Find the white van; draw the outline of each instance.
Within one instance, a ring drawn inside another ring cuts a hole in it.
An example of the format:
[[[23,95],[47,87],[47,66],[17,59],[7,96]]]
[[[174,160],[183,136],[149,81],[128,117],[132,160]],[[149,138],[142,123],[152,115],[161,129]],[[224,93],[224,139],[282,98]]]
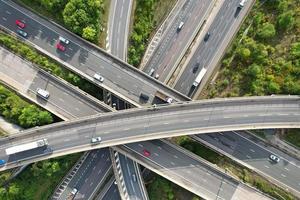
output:
[[[39,96],[45,99],[48,99],[50,94],[49,93],[49,92],[40,88],[37,88],[37,92],[36,90],[38,96]]]

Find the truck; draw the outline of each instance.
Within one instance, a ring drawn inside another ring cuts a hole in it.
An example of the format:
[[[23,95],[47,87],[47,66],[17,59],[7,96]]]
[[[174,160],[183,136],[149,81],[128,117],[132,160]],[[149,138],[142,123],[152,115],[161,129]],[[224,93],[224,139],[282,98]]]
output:
[[[47,139],[40,139],[42,140],[38,140],[33,142],[23,144],[10,147],[6,149],[5,150],[6,154],[9,155],[15,154],[18,153],[29,150],[34,149],[40,147],[47,146],[48,144],[48,143]]]
[[[206,69],[203,67],[197,76],[194,82],[193,81],[193,86],[196,87],[199,85],[207,70],[208,69]]]
[[[155,94],[155,98],[156,97],[160,99],[165,102],[170,103],[174,102],[172,101],[174,100],[170,97],[169,97],[161,92],[159,91],[158,90]]]

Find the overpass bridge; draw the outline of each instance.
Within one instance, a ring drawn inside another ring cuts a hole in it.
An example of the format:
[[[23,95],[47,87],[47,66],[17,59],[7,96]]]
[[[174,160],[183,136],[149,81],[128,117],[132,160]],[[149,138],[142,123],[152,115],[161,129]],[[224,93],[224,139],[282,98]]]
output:
[[[122,144],[183,135],[197,134],[223,131],[274,128],[300,128],[300,96],[267,96],[265,97],[253,97],[235,98],[206,100],[191,102],[185,102],[155,107],[139,108],[91,116],[73,120],[35,128],[4,138],[0,140],[0,158],[8,161],[7,165],[0,170],[2,170],[33,162],[67,154]],[[6,148],[35,140],[43,139],[47,139],[49,144],[47,149],[36,149],[36,151],[25,152],[17,155],[7,156],[5,152]],[[91,145],[90,141],[92,137],[97,137],[101,135],[102,141],[99,145]]]

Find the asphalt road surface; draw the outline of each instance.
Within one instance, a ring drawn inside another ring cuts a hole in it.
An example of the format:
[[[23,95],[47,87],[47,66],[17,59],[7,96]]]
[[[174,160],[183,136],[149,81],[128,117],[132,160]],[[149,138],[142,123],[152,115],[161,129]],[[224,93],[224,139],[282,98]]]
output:
[[[210,26],[207,32],[211,33],[207,41],[202,40],[199,45],[194,54],[187,65],[184,71],[177,80],[176,84],[174,88],[178,91],[186,95],[191,96],[195,90],[192,86],[194,81],[202,68],[207,69],[206,76],[208,76],[216,66],[211,63],[222,56],[222,52],[219,52],[218,49],[225,48],[230,41],[242,20],[250,6],[251,2],[249,0],[243,9],[238,8],[239,1],[235,0],[225,0],[215,18],[213,22]],[[198,65],[198,70],[193,73],[193,69]]]
[[[270,147],[265,144],[242,131],[237,131],[235,132],[227,132],[213,133],[197,135],[200,139],[208,143],[232,156],[236,159],[240,160],[250,166],[255,170],[257,170],[272,178],[297,191],[300,192],[300,161],[296,159],[292,158],[284,153],[276,149]],[[279,156],[281,160],[278,163],[271,161],[269,157],[271,154]]]
[[[148,141],[124,145],[121,149],[128,153],[139,162],[139,161],[146,166],[160,174],[179,185],[182,186],[203,198],[208,199],[251,199],[254,197],[257,199],[269,199],[249,188],[241,191],[241,186],[239,182],[216,169],[203,160],[196,159],[195,157],[189,156],[178,147],[162,141],[157,140],[155,141]],[[143,150],[146,150],[150,152],[149,156],[144,155]],[[128,151],[123,147],[131,149]]]
[[[170,106],[164,106],[156,108],[136,109],[121,111],[117,113],[107,113],[69,122],[63,122],[41,127],[35,128],[25,131],[21,134],[6,138],[0,139],[0,158],[5,160],[9,163],[2,170],[19,164],[61,155],[103,147],[127,143],[189,134],[213,132],[228,130],[248,129],[257,128],[292,127],[297,128],[300,123],[299,97],[295,96],[268,96],[270,97],[240,98],[235,98],[223,100],[212,100],[174,104]],[[29,156],[27,152],[22,152],[8,157],[5,152],[6,147],[14,146],[19,144],[37,140],[45,138],[49,141],[48,152],[42,149],[38,158]],[[90,145],[91,137],[101,136],[102,142],[98,145]],[[49,155],[49,150],[53,150],[53,154]],[[27,162],[22,163],[22,159]]]
[[[73,189],[75,187],[78,191],[74,198],[78,200],[85,200],[89,198],[95,193],[96,186],[104,181],[105,175],[111,167],[111,163],[108,148],[103,148],[105,149],[101,149],[95,150],[90,152],[85,161],[80,167],[77,172],[69,183],[67,187],[63,192],[58,199],[65,200]]]
[[[169,75],[173,73],[177,66],[176,65],[177,61],[180,60],[184,53],[183,51],[189,46],[192,41],[191,37],[197,33],[198,29],[203,22],[207,14],[209,14],[210,9],[215,2],[212,0],[205,0],[201,1],[187,0],[179,12],[166,32],[150,58],[143,71],[149,74],[150,70],[154,69],[153,77],[157,74],[159,75],[159,80],[164,82]],[[179,32],[178,27],[181,22],[185,22],[182,28]]]
[[[165,86],[152,78],[137,70],[118,59],[110,55],[91,46],[81,39],[72,35],[51,23],[39,17],[27,10],[9,1],[0,0],[0,25],[1,25],[14,32],[19,28],[17,26],[14,21],[18,19],[24,21],[26,24],[25,30],[28,34],[27,40],[37,46],[47,54],[59,60],[60,62],[68,64],[67,66],[73,70],[91,80],[96,84],[110,89],[129,102],[135,103],[136,107],[140,104],[151,103],[154,99],[155,93],[159,90],[176,100],[186,100],[190,99],[172,89]],[[56,46],[59,36],[63,36],[71,41],[66,47],[66,50],[63,52],[57,49]],[[104,78],[104,82],[102,83],[92,79],[95,73],[100,73]],[[148,94],[149,98],[149,102],[145,102],[140,99],[140,93]]]

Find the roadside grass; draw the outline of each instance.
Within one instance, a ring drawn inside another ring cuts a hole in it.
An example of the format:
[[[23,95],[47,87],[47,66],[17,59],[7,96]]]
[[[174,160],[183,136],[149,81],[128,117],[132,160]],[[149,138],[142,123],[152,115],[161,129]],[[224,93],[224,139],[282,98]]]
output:
[[[13,182],[15,184],[19,187],[20,191],[19,192],[19,197],[24,197],[21,199],[34,200],[46,200],[50,198],[56,186],[60,183],[61,179],[70,169],[76,162],[80,158],[81,154],[73,154],[54,159],[50,159],[49,161],[44,161],[35,163],[26,168]],[[45,162],[59,163],[59,170],[51,174],[51,176],[46,174],[44,169],[43,171],[43,166]]]
[[[263,139],[266,139],[266,136],[264,130],[258,130],[260,129],[256,130],[252,130],[250,131],[259,137]]]
[[[283,135],[283,139],[299,148],[300,148],[300,129],[288,129],[286,133],[284,134]]]
[[[214,82],[206,86],[201,93],[198,99],[221,97],[252,96],[257,96],[275,94],[300,94],[300,83],[299,74],[300,58],[298,54],[297,45],[299,43],[300,29],[300,15],[299,13],[300,1],[283,0],[272,3],[269,1],[256,1],[255,5],[242,25],[236,37],[233,41],[220,63],[220,67],[218,75]],[[278,22],[281,16],[288,13],[292,13],[288,19],[293,22],[287,30],[283,30],[279,27]],[[263,29],[267,23],[275,28],[274,34],[266,35],[264,39],[259,33],[266,33],[270,30]],[[246,30],[248,30],[247,34],[243,36]]]
[[[177,1],[178,0],[155,0],[151,1],[147,0],[140,0],[135,2],[134,18],[133,27],[131,31],[130,35],[128,51],[128,63],[132,64],[133,66],[138,67],[145,52],[149,41],[152,35],[154,35],[156,30],[158,27],[169,13]]]
[[[255,172],[239,164],[228,158],[217,153],[203,145],[187,137],[181,138],[180,137],[172,140],[176,142],[176,143],[190,151],[214,164],[223,169],[228,173],[242,181],[275,198],[278,199],[291,200],[298,199],[290,193],[281,188],[264,178]]]
[[[154,176],[150,183],[146,184],[149,197],[150,200],[200,200],[200,198],[191,193],[168,180],[158,175],[157,175],[155,176]]]
[[[108,26],[109,9],[110,7],[110,0],[103,0],[103,9],[104,7],[103,13],[101,17],[101,27],[103,27],[101,31],[100,29],[99,40],[98,46],[104,49],[106,49],[106,41]]]
[[[17,2],[21,5],[22,5],[27,8],[34,12],[35,12],[45,17],[53,20],[62,25],[64,24],[62,13],[63,12],[56,12],[52,13],[52,12],[46,10],[38,1],[28,0],[17,0]]]

